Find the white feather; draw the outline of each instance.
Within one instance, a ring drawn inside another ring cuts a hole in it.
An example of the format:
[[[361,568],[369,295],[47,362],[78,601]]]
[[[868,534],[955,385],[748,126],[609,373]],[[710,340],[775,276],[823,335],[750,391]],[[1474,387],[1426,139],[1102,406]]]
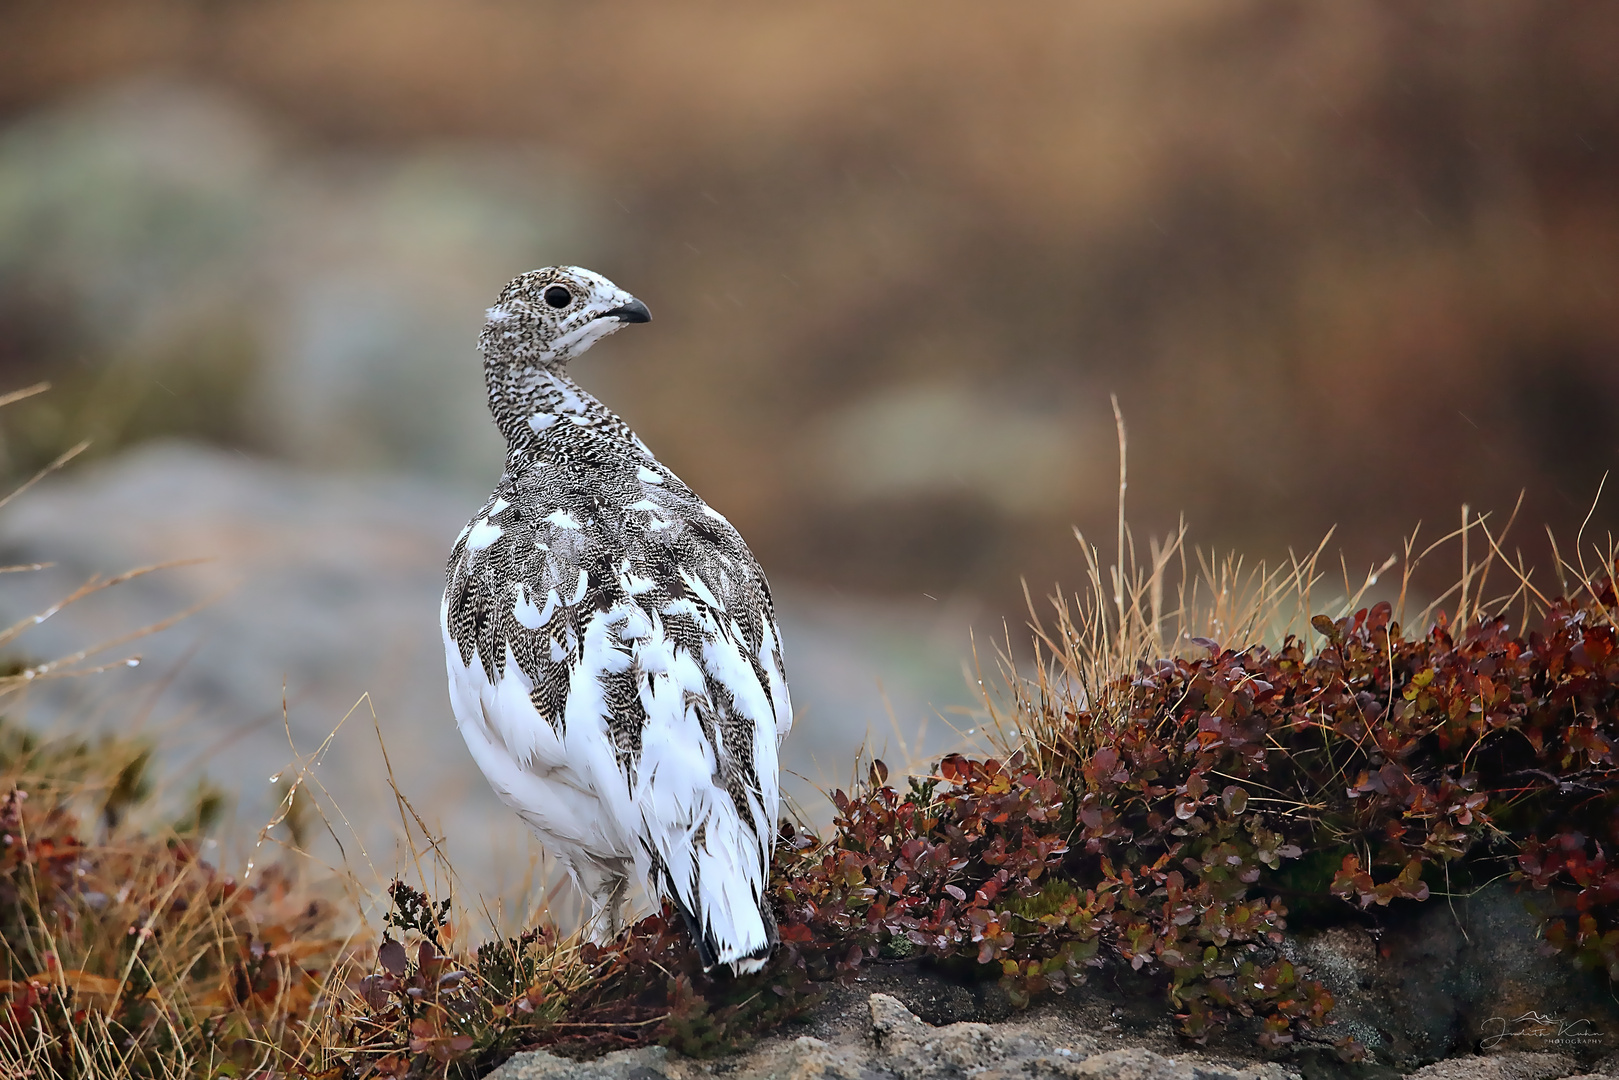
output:
[[[717,610],[723,610],[724,605],[717,599],[700,577],[681,567],[678,572],[680,576],[687,586],[702,599],[704,603]]]
[[[548,624],[558,604],[558,596],[554,589],[548,591],[545,606],[543,610],[536,607],[526,586],[520,586],[520,597],[513,610],[513,615],[521,625],[530,630],[537,630]]]
[[[466,539],[467,550],[478,551],[486,549],[503,535],[503,530],[485,519],[479,519],[473,525]]]

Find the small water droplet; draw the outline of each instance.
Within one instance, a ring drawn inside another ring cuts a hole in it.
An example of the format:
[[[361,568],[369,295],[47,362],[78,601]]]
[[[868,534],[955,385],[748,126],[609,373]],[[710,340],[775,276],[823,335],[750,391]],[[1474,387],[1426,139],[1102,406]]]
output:
[[[278,782],[280,778],[280,773],[269,776],[269,782],[274,783]]]

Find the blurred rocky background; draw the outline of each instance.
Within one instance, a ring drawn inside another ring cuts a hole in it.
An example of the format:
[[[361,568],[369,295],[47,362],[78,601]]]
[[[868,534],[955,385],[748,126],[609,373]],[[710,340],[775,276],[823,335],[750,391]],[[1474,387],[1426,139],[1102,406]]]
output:
[[[1132,521],[1160,534],[1185,513],[1198,543],[1272,559],[1334,534],[1350,567],[1381,561],[1419,521],[1436,537],[1466,504],[1504,518],[1525,491],[1517,541],[1544,566],[1543,522],[1572,537],[1619,456],[1619,8],[1596,2],[1393,0],[890,5],[378,0],[15,1],[0,7],[0,391],[48,378],[56,389],[0,414],[0,470],[18,480],[83,436],[95,443],[66,476],[7,508],[0,529],[12,558],[58,560],[57,578],[5,579],[0,614],[11,617],[77,576],[193,554],[217,559],[44,624],[23,643],[43,654],[101,631],[222,593],[207,612],[169,635],[125,686],[170,671],[149,722],[193,725],[201,742],[248,725],[252,755],[218,749],[209,770],[263,786],[281,759],[280,684],[303,747],[371,690],[394,755],[471,845],[488,807],[447,725],[432,619],[443,550],[499,469],[472,344],[485,306],[512,275],[542,263],[588,264],[644,298],[657,322],[601,345],[575,371],[745,534],[780,588],[796,704],[806,709],[791,764],[822,783],[843,779],[868,726],[876,743],[934,750],[973,724],[962,661],[1019,616],[1024,577],[1036,594],[1082,575],[1071,526],[1110,536],[1118,475],[1110,392],[1129,420]],[[1603,536],[1619,517],[1600,502],[1586,533]]]

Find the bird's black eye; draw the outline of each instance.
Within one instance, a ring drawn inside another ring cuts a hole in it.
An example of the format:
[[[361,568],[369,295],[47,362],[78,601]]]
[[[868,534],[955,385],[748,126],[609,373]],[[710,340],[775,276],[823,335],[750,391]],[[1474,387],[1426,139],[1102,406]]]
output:
[[[567,307],[573,300],[573,295],[569,289],[561,285],[553,285],[544,290],[543,297],[548,306],[559,309]]]

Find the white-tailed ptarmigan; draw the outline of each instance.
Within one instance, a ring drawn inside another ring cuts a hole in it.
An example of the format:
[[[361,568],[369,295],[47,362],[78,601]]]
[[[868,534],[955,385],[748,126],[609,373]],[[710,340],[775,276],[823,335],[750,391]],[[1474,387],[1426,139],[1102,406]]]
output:
[[[767,579],[735,528],[660,463],[626,423],[568,377],[566,365],[604,336],[651,317],[646,306],[601,276],[575,266],[525,273],[502,290],[480,337],[491,413],[509,446],[504,471],[489,501],[458,537],[449,560],[441,614],[453,711],[466,744],[497,794],[529,824],[591,902],[593,937],[601,941],[619,932],[631,875],[672,900],[685,917],[705,969],[724,962],[740,973],[760,969],[777,937],[766,889],[779,805],[778,748],[792,721],[780,640]]]

